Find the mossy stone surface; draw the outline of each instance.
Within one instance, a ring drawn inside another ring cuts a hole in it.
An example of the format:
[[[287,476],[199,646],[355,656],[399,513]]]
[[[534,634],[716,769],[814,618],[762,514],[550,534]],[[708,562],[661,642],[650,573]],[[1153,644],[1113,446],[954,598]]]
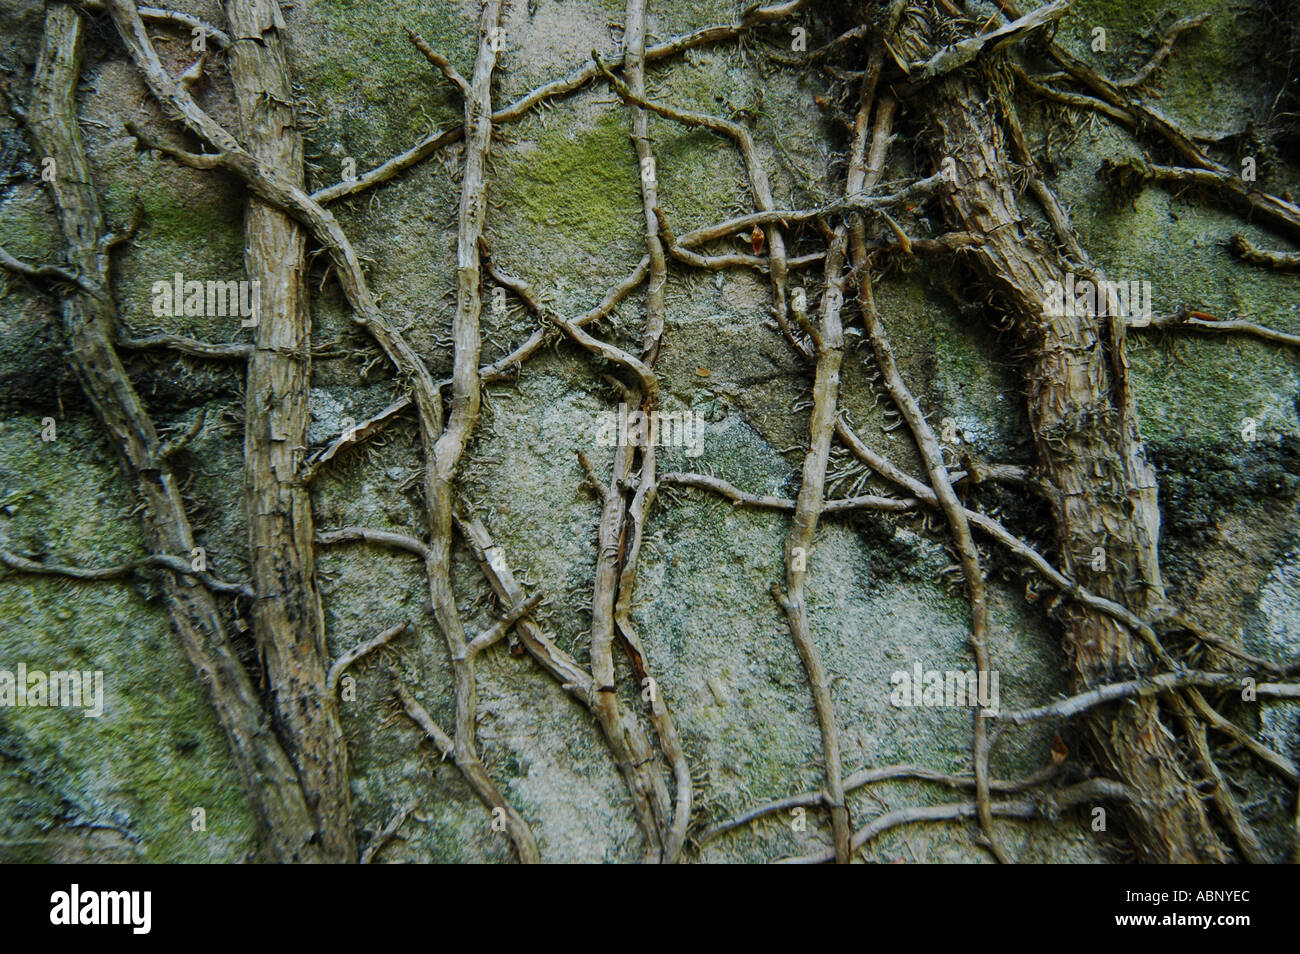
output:
[[[60,710],[0,710],[0,859],[25,860],[237,861],[257,856],[256,836],[223,737],[149,579],[87,584],[0,572],[0,664],[104,669],[110,705],[102,720]],[[1169,338],[1134,332],[1129,357],[1144,435],[1159,471],[1169,592],[1203,622],[1261,654],[1300,654],[1297,355],[1272,345],[1224,337]],[[648,523],[633,616],[699,782],[694,833],[752,806],[821,785],[820,744],[805,673],[769,588],[781,578],[786,515],[738,509],[695,490],[664,489]],[[958,774],[970,768],[970,714],[960,709],[898,709],[890,704],[891,674],[911,667],[969,670],[969,616],[943,530],[910,514],[826,520],[810,558],[809,608],[844,732],[844,771],[904,761]],[[398,675],[446,728],[455,712],[447,650],[427,608],[427,580],[412,557],[351,545],[321,549],[318,564],[332,655],[406,619],[412,630],[353,671],[355,694],[342,700],[359,843],[364,844],[406,803],[418,806],[382,861],[507,862],[512,850],[452,764],[441,760],[393,704]],[[536,617],[557,644],[587,666],[598,505],[583,480],[579,451],[607,478],[611,459],[596,430],[621,397],[584,353],[558,341],[535,355],[514,383],[492,386],[458,482],[523,581],[547,595]],[[497,129],[489,169],[488,237],[497,262],[568,316],[592,307],[644,254],[638,175],[627,110],[598,85]],[[134,498],[65,365],[55,298],[11,277],[0,300],[0,546],[35,557],[100,567],[142,555]],[[667,288],[667,331],[659,371],[666,409],[699,413],[707,422],[701,457],[663,448],[659,468],[711,472],[754,494],[796,494],[812,379],[772,323],[767,276],[751,272],[697,273],[673,266]],[[336,182],[350,157],[363,172],[461,118],[455,92],[406,39],[408,25],[469,75],[476,4],[311,0],[286,11],[314,189]],[[1143,154],[1130,135],[1077,115],[1067,142],[1042,137],[1063,115],[1022,101],[1026,130],[1089,251],[1111,276],[1150,281],[1157,313],[1186,306],[1300,332],[1297,282],[1234,262],[1222,246],[1234,231],[1271,248],[1282,242],[1200,195],[1151,190],[1119,203],[1096,175],[1103,161]],[[244,192],[229,179],[138,152],[123,126],[131,118],[174,145],[183,138],[144,103],[148,94],[124,62],[98,51],[87,62],[83,127],[110,227],[144,205],[144,228],[115,266],[124,329],[247,341],[229,322],[154,317],[148,293],[155,280],[242,277]],[[506,640],[479,660],[479,737],[488,771],[534,829],[545,861],[637,861],[643,851],[624,783],[592,718]],[[1016,354],[960,263],[881,261],[875,295],[903,372],[933,425],[950,420],[971,450],[999,463],[1033,462]],[[382,304],[439,377],[450,372],[459,146],[367,194],[335,204]],[[829,201],[842,176],[844,133],[816,103],[823,81],[811,70],[758,66],[757,54],[723,44],[650,68],[650,96],[751,124],[778,203],[805,207]],[[198,537],[225,576],[244,574],[241,369],[158,355],[130,358],[129,370],[161,428],[182,429],[206,411],[208,424],[179,459]],[[1183,39],[1160,80],[1162,109],[1196,127],[1229,129],[1264,107],[1257,30],[1229,0],[1207,0],[1211,23]],[[316,524],[423,532],[418,435],[405,419],[368,447],[341,455],[313,485]],[[500,104],[618,47],[623,0],[512,4],[497,91]],[[985,543],[993,616],[992,652],[1005,708],[1044,704],[1065,692],[1059,625],[1007,558]],[[357,330],[318,258],[309,273],[316,337],[355,354],[314,364],[311,437],[314,447],[391,402],[400,386]],[[662,208],[679,233],[751,208],[742,165],[726,140],[652,118]],[[1155,0],[1079,0],[1057,38],[1114,76],[1140,66],[1172,15]],[[874,364],[850,308],[841,402],[865,439],[915,474],[921,463],[872,382]],[[1050,824],[996,823],[1007,846],[1020,859],[1089,862],[1123,857],[1082,810]],[[40,183],[23,178],[0,191],[0,243],[16,255],[58,261],[62,242]],[[821,848],[829,836],[815,811],[803,831],[779,815],[689,854],[705,861],[757,861]],[[876,861],[985,861],[968,823],[906,827],[873,842],[864,855]],[[1018,777],[1048,762],[1054,728],[1007,730],[993,757],[997,778]],[[859,823],[889,809],[967,798],[933,785],[897,781],[852,795]],[[469,634],[491,625],[501,611],[469,555],[457,546],[452,577]],[[1017,496],[982,490],[970,497],[1053,557],[1044,508]],[[652,3],[652,41],[735,16],[730,1]],[[484,315],[484,360],[500,358],[535,328],[516,303]],[[39,3],[0,10],[13,44],[5,62],[30,70],[40,27]],[[644,295],[638,291],[592,330],[630,350],[639,349]],[[1294,707],[1274,706],[1241,718],[1297,758]],[[908,140],[898,140],[885,180],[893,185],[918,174]],[[1294,794],[1240,765],[1253,798],[1268,806]],[[1296,189],[1298,171],[1275,159],[1261,166],[1270,190]],[[226,123],[228,89],[217,79],[197,94]],[[858,477],[837,454],[831,488],[843,493]],[[902,221],[919,236],[943,229],[919,210]],[[820,267],[791,278],[817,300]],[[631,673],[621,668],[623,703],[639,705]],[[164,45],[170,67],[187,66],[178,40]],[[1106,28],[1109,51],[1091,51],[1092,28]],[[56,418],[58,440],[39,440],[45,416]],[[206,808],[207,832],[191,830],[192,808]],[[1259,440],[1241,439],[1246,417],[1256,420]],[[1280,851],[1283,835],[1275,824],[1262,833]],[[255,649],[236,637],[255,673]],[[713,251],[745,248],[739,235]]]

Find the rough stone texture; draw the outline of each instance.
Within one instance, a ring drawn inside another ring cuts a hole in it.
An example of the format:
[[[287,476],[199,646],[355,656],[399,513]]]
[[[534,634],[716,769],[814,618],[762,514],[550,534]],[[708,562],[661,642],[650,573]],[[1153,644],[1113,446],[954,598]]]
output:
[[[0,667],[103,668],[108,710],[99,720],[60,710],[0,710],[0,859],[200,861],[249,859],[258,846],[222,737],[148,581],[84,583],[0,574]],[[1299,374],[1295,353],[1249,340],[1145,337],[1132,342],[1131,358],[1143,429],[1161,477],[1163,566],[1173,595],[1209,626],[1265,656],[1300,655]],[[635,615],[702,790],[695,828],[821,782],[818,733],[800,660],[767,588],[780,577],[786,516],[740,510],[691,490],[666,494],[650,517]],[[908,760],[953,773],[969,771],[969,715],[961,710],[891,708],[889,674],[920,660],[928,669],[968,669],[967,610],[941,532],[913,519],[865,515],[824,525],[811,563],[810,612],[844,730],[845,770]],[[461,482],[519,575],[548,594],[538,618],[560,645],[584,662],[598,508],[581,482],[577,450],[609,469],[595,429],[619,399],[587,357],[565,345],[537,354],[516,385],[491,387]],[[597,87],[500,129],[492,157],[488,233],[496,258],[567,315],[589,306],[641,256],[639,200],[626,111]],[[62,360],[52,298],[7,275],[0,307],[0,546],[66,563],[105,565],[140,554],[127,488]],[[710,471],[751,492],[795,494],[811,380],[767,318],[768,287],[752,274],[699,275],[672,268],[661,375],[666,410],[694,409],[710,421],[700,459],[665,453],[659,468]],[[475,3],[311,1],[287,10],[293,68],[302,92],[313,187],[336,182],[346,156],[367,170],[460,114],[453,93],[404,38],[407,24],[469,74]],[[138,198],[146,225],[116,270],[122,321],[136,335],[165,330],[210,340],[244,340],[235,320],[154,318],[149,287],[158,279],[241,277],[243,194],[230,180],[138,153],[122,126],[128,118],[177,143],[105,29],[91,31],[80,109],[108,221],[123,222]],[[1051,139],[1052,174],[1087,247],[1112,277],[1150,280],[1157,314],[1185,304],[1300,332],[1297,280],[1234,263],[1220,245],[1234,230],[1272,248],[1281,243],[1204,199],[1154,189],[1118,204],[1095,176],[1102,160],[1141,154],[1127,134],[1077,116],[1072,137]],[[595,725],[548,677],[501,645],[479,661],[480,736],[486,767],[534,829],[545,860],[636,861],[641,847],[624,785]],[[957,275],[920,264],[882,277],[876,295],[906,378],[933,422],[950,417],[986,459],[1027,463],[1030,447],[1014,361]],[[431,753],[409,721],[395,714],[388,669],[375,659],[356,668],[357,700],[342,704],[360,843],[412,798],[420,806],[382,860],[506,861],[512,853],[453,766]],[[368,262],[371,285],[439,377],[449,372],[458,149],[334,210]],[[797,70],[756,70],[756,58],[726,44],[650,67],[652,96],[752,122],[780,206],[824,201],[839,171],[815,100],[823,79]],[[236,368],[155,353],[129,365],[160,426],[182,429],[206,408],[208,424],[184,455],[192,520],[214,568],[231,579],[248,573],[240,495],[242,375]],[[322,550],[318,562],[333,653],[406,618],[415,624],[387,656],[444,726],[452,713],[450,669],[414,560],[351,545]],[[1163,108],[1191,126],[1228,129],[1265,108],[1259,23],[1228,0],[1206,0],[1210,25],[1184,38],[1164,80]],[[344,455],[315,485],[317,526],[418,527],[415,427],[402,422],[365,450]],[[502,103],[617,43],[621,1],[514,3],[496,99]],[[1001,555],[984,548],[992,572],[992,652],[1006,708],[1046,702],[1064,690],[1058,630]],[[663,209],[679,233],[748,207],[742,168],[726,142],[653,118]],[[320,442],[389,403],[397,388],[316,266],[312,286],[317,341],[339,338],[355,357],[316,364],[311,439]],[[0,116],[0,245],[29,260],[57,260],[59,236],[26,139]],[[1057,39],[1117,76],[1140,64],[1151,47],[1140,39],[1164,9],[1153,0],[1079,0]],[[1092,833],[1083,810],[1051,824],[996,824],[1007,850],[1023,860],[1105,861],[1121,856],[1113,834]],[[920,468],[903,430],[890,431],[869,383],[871,356],[850,330],[842,400],[871,442],[914,473]],[[984,861],[967,823],[905,828],[872,842],[864,855],[877,860]],[[708,861],[761,860],[814,849],[829,836],[814,812],[804,833],[771,819],[690,855]],[[1229,767],[1269,848],[1281,858],[1296,794],[1235,759]],[[4,65],[30,72],[42,4],[23,0],[0,9]],[[1004,731],[994,755],[995,777],[1022,775],[1047,762],[1052,729]],[[735,14],[721,0],[651,2],[651,41]],[[891,782],[850,796],[854,818],[955,797],[931,785]],[[459,552],[453,574],[470,634],[489,624],[498,610],[469,555]],[[1300,759],[1300,706],[1268,705],[1258,715],[1260,737]],[[501,356],[532,329],[514,302],[504,315],[485,312],[485,359]],[[1010,495],[985,496],[1019,532],[1043,541],[1042,511]],[[634,294],[599,331],[626,345],[639,340],[641,297]],[[228,84],[219,74],[196,89],[203,106],[233,126]],[[1297,170],[1275,158],[1260,170],[1275,192],[1298,183]],[[1037,149],[1050,111],[1022,103],[1028,134]],[[160,49],[173,67],[189,65],[189,51],[176,35]],[[897,148],[887,180],[911,175],[909,148]],[[1107,28],[1109,53],[1090,53],[1087,40],[1094,25]],[[192,808],[206,808],[207,832],[191,832]],[[1241,440],[1244,417],[1259,421],[1259,441]],[[45,416],[57,419],[58,440],[40,441]],[[181,5],[217,21],[217,3]]]

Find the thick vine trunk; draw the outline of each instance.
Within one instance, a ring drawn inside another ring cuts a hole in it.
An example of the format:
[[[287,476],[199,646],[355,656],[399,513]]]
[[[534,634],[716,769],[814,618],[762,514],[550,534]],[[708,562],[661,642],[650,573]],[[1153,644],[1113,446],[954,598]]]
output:
[[[966,256],[998,307],[1011,317],[1023,351],[1029,415],[1041,468],[1060,492],[1054,506],[1056,537],[1064,570],[1095,593],[1120,601],[1141,616],[1165,599],[1158,558],[1159,513],[1155,475],[1147,461],[1125,379],[1120,326],[1111,337],[1111,321],[1088,312],[1053,316],[1044,307],[1049,282],[1065,283],[1072,266],[1022,218],[1014,189],[1012,159],[999,119],[992,84],[970,77],[953,77],[926,91],[918,102],[933,132],[934,162],[940,170],[951,157],[957,181],[946,203],[956,226],[984,237]],[[1208,818],[1183,754],[1162,722],[1157,700],[1126,702],[1112,717],[1098,716],[1090,724],[1091,743],[1101,764],[1142,795],[1131,827],[1146,860],[1160,862],[1223,861],[1227,855]],[[1066,642],[1076,687],[1087,687],[1148,668],[1148,653],[1132,632],[1113,619],[1074,604],[1065,612]]]
[[[145,544],[151,552],[189,558],[194,542],[175,475],[161,454],[161,443],[145,407],[132,386],[113,346],[116,308],[111,299],[108,252],[100,240],[106,231],[76,120],[76,94],[82,56],[83,16],[69,3],[53,3],[47,8],[44,41],[36,68],[28,122],[42,155],[55,159],[54,196],[72,267],[100,293],[73,293],[62,304],[62,322],[69,358],[112,446],[116,448],[143,504],[142,528]],[[214,596],[194,581],[168,573],[162,578],[170,617],[186,654],[206,686],[230,746],[267,855],[273,861],[321,860],[311,815],[292,764],[267,725],[257,693],[230,644]]]
[[[297,767],[302,789],[315,818],[323,860],[346,862],[357,858],[350,816],[347,755],[335,700],[325,689],[327,654],[322,606],[314,575],[314,536],[310,494],[298,477],[307,444],[310,386],[310,317],[305,290],[305,239],[295,220],[259,199],[251,197],[245,218],[245,261],[248,280],[260,283],[258,324],[247,374],[244,480],[253,583],[259,595],[253,614],[254,634],[265,661],[277,729]],[[264,167],[300,187],[304,180],[302,138],[294,123],[293,96],[279,27],[283,24],[274,0],[230,0],[226,11],[234,39],[228,56],[243,144]]]

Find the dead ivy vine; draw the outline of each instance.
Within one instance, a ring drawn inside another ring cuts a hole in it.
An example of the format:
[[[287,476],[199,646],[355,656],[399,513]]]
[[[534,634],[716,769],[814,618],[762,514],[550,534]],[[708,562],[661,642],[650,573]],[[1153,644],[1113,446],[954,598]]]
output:
[[[1208,733],[1229,738],[1292,786],[1300,770],[1216,709],[1250,675],[1261,698],[1300,698],[1300,663],[1253,658],[1166,599],[1158,568],[1158,505],[1128,382],[1123,315],[1043,316],[1041,287],[1068,268],[1101,278],[1020,130],[1016,94],[1105,116],[1169,161],[1142,161],[1104,171],[1120,189],[1195,187],[1295,241],[1300,234],[1300,207],[1241,183],[1204,138],[1166,118],[1142,92],[1203,16],[1178,21],[1144,66],[1122,81],[1103,77],[1050,38],[1071,2],[1057,0],[1022,15],[1009,1],[983,23],[952,0],[867,3],[865,15],[821,19],[842,32],[797,62],[824,70],[828,121],[848,130],[842,197],[815,209],[779,209],[752,130],[742,121],[683,110],[648,94],[646,67],[707,44],[763,41],[806,11],[802,0],[751,6],[736,20],[649,44],[645,0],[627,0],[623,46],[502,107],[493,101],[503,0],[481,2],[473,73],[465,78],[412,27],[410,41],[461,97],[463,121],[357,177],[308,193],[281,12],[275,0],[226,0],[227,29],[129,0],[51,1],[24,119],[37,150],[60,169],[50,188],[66,244],[65,263],[30,265],[0,249],[0,265],[58,295],[68,359],[137,493],[148,556],[119,567],[67,567],[0,550],[8,570],[99,580],[161,570],[171,621],[225,731],[269,861],[372,861],[414,811],[409,803],[361,850],[354,829],[336,690],[346,668],[410,631],[403,622],[329,660],[314,550],[357,543],[402,552],[424,566],[431,614],[450,659],[456,716],[444,729],[394,672],[396,706],[460,772],[526,863],[541,859],[530,824],[506,799],[479,753],[476,659],[513,635],[524,652],[597,722],[627,788],[648,861],[674,863],[711,840],[794,806],[827,811],[832,844],[793,861],[848,861],[877,835],[904,824],[972,818],[993,857],[1007,861],[994,818],[1053,818],[1071,807],[1105,801],[1122,807],[1142,860],[1269,860],[1217,765]],[[580,461],[599,512],[587,665],[562,650],[532,615],[545,594],[527,591],[457,483],[488,385],[513,379],[531,356],[561,335],[610,371],[627,405],[651,413],[659,403],[658,358],[671,344],[663,292],[671,269],[766,273],[773,319],[812,377],[808,438],[795,498],[751,495],[710,474],[658,472],[653,443],[618,446],[609,462]],[[844,772],[832,681],[819,651],[806,594],[820,522],[860,512],[934,514],[946,527],[971,609],[971,649],[979,671],[995,668],[982,545],[1007,553],[1037,585],[1051,589],[1074,669],[1074,696],[1028,711],[972,714],[971,774],[956,776],[909,764]],[[663,488],[690,488],[745,506],[790,514],[784,580],[771,586],[805,670],[821,739],[824,786],[723,819],[701,817],[695,779],[669,704],[675,689],[656,680],[633,609],[642,544]],[[261,320],[252,344],[202,342],[169,335],[132,339],[120,325],[109,257],[135,230],[106,228],[78,126],[76,96],[88,23],[106,17],[163,115],[202,146],[196,153],[128,131],[178,164],[232,176],[248,190],[245,269],[262,284]],[[548,102],[603,82],[626,108],[640,175],[645,257],[586,314],[564,317],[491,255],[484,237],[493,131]],[[1030,468],[979,461],[940,440],[897,367],[871,277],[891,261],[923,259],[978,274],[1021,351],[1039,460]],[[121,349],[166,348],[197,358],[245,363],[244,479],[252,579],[233,583],[190,561],[196,545],[171,454],[118,356]],[[461,142],[451,378],[439,381],[380,304],[354,247],[328,205],[387,183]],[[307,245],[322,248],[357,322],[398,375],[403,393],[388,407],[311,453],[306,440],[312,362],[332,355],[311,338]],[[422,444],[423,525],[403,533],[355,526],[316,528],[310,484],[323,468],[413,410]],[[650,116],[711,132],[738,150],[755,211],[676,235],[659,201]],[[864,328],[878,382],[917,449],[925,476],[908,474],[871,446],[846,417],[838,395],[848,322]],[[990,777],[994,730],[1071,717],[1090,727],[1092,775],[1065,785],[1055,763],[1019,780]],[[202,30],[230,69],[239,127],[231,131],[205,112],[157,54],[146,21],[161,29]],[[1044,498],[1054,515],[1059,566],[972,502],[969,490],[990,481]],[[972,793],[972,800],[889,812],[854,828],[847,795],[873,783],[906,777]],[[505,358],[483,365],[482,294],[486,279],[514,294],[537,325]],[[467,634],[450,575],[456,537],[474,558],[500,606],[498,622]],[[934,173],[883,189],[888,150],[901,119],[924,129]],[[1249,335],[1294,348],[1298,336],[1188,308],[1152,323],[1154,330]],[[644,285],[644,324],[636,354],[598,337],[591,329]],[[240,660],[230,623],[248,615],[270,686],[264,699]],[[1298,253],[1257,248],[1239,236],[1232,250],[1250,266],[1294,270]],[[932,237],[907,234],[901,210],[933,207],[952,228]],[[1019,192],[1032,196],[1054,231],[1054,247],[1028,232]],[[851,494],[834,498],[833,453],[859,461]],[[1125,573],[1095,574],[1081,556],[1101,541]],[[821,269],[817,304],[790,289],[791,272]],[[752,235],[753,255],[715,247],[740,232]],[[1013,46],[1057,68],[1035,77]],[[1171,633],[1192,648],[1175,652],[1164,645]],[[620,695],[619,660],[632,677]],[[886,489],[860,493],[869,477]]]

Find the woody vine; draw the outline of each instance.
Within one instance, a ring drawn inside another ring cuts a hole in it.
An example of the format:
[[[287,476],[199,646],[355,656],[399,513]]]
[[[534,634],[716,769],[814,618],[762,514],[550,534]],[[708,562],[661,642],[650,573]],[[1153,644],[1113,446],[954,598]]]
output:
[[[1071,0],[1022,11],[1004,0],[990,16],[954,0],[753,5],[731,21],[650,43],[645,0],[627,0],[622,44],[506,105],[493,98],[502,39],[502,0],[481,3],[473,72],[465,77],[411,25],[410,43],[461,97],[463,121],[358,176],[309,192],[283,15],[274,0],[226,0],[224,26],[126,0],[53,2],[46,7],[43,41],[27,97],[9,96],[45,166],[66,249],[62,262],[28,263],[0,249],[0,264],[58,300],[64,351],[137,499],[147,554],[123,567],[70,566],[0,550],[9,571],[93,580],[157,573],[175,635],[207,692],[236,763],[267,861],[370,862],[408,821],[410,805],[359,845],[337,692],[349,668],[409,633],[409,620],[330,658],[315,557],[319,547],[371,546],[406,554],[424,568],[428,616],[450,659],[455,719],[441,725],[393,670],[393,704],[461,774],[523,863],[542,858],[529,820],[510,804],[479,751],[476,661],[510,641],[593,718],[622,777],[648,862],[688,861],[700,845],[792,807],[825,813],[831,840],[787,861],[849,861],[879,834],[904,825],[970,818],[975,839],[997,861],[1014,860],[998,839],[994,818],[1050,819],[1079,806],[1115,809],[1140,861],[1272,861],[1219,766],[1221,745],[1240,747],[1293,789],[1300,769],[1242,726],[1244,708],[1257,699],[1300,699],[1300,661],[1255,657],[1168,598],[1160,568],[1160,508],[1124,353],[1130,334],[1248,335],[1294,350],[1300,336],[1187,306],[1138,328],[1107,302],[1057,315],[1043,305],[1044,289],[1078,277],[1106,282],[1051,184],[1017,114],[1024,95],[1125,128],[1146,148],[1146,158],[1102,170],[1119,195],[1161,186],[1225,205],[1278,235],[1278,249],[1232,240],[1242,268],[1300,269],[1300,207],[1243,177],[1227,139],[1180,127],[1155,105],[1150,86],[1201,16],[1179,20],[1133,76],[1103,76],[1052,39]],[[673,346],[664,294],[669,273],[738,269],[767,276],[771,316],[806,370],[812,398],[795,497],[754,496],[709,473],[660,472],[653,441],[619,443],[608,460],[579,459],[599,519],[585,659],[566,653],[534,617],[544,592],[525,585],[458,484],[488,386],[513,381],[538,351],[564,340],[609,374],[622,403],[649,415],[660,407],[659,357]],[[956,776],[915,765],[872,765],[846,775],[832,681],[819,650],[807,592],[819,525],[852,513],[930,514],[952,551],[969,605],[971,658],[981,673],[997,668],[986,578],[990,550],[1011,559],[1028,582],[1055,594],[1043,602],[1069,659],[1072,696],[1035,709],[971,714],[970,773]],[[789,514],[783,577],[770,587],[801,661],[821,740],[823,786],[720,820],[700,811],[696,777],[673,715],[674,686],[656,679],[635,610],[642,543],[670,488]],[[141,149],[240,183],[247,192],[244,267],[259,296],[251,344],[129,334],[113,294],[113,260],[141,223],[106,223],[78,123],[77,93],[84,48],[109,29],[174,130],[165,140],[129,125]],[[585,314],[563,315],[488,248],[483,229],[492,207],[487,170],[495,132],[548,102],[601,85],[625,108],[638,167],[645,257]],[[1021,372],[1035,451],[1032,466],[983,461],[937,431],[898,367],[872,278],[900,261],[963,276]],[[698,46],[741,43],[777,67],[818,71],[828,136],[843,152],[840,196],[814,208],[780,208],[747,122],[683,109],[648,92],[647,70]],[[384,307],[331,203],[399,183],[405,171],[460,146],[451,376],[439,380]],[[205,422],[164,439],[121,355],[149,348],[244,365],[244,498],[250,578],[227,581],[202,560],[184,496],[183,448]],[[309,274],[339,284],[357,324],[401,385],[393,404],[314,449],[307,440],[313,362],[331,354],[312,334]],[[403,531],[317,524],[311,483],[324,469],[406,417],[418,425],[422,522]],[[737,150],[753,211],[679,234],[660,203],[651,117],[708,131]],[[925,472],[912,475],[892,461],[846,416],[839,396],[847,327],[862,330],[874,363],[874,385],[914,444]],[[1083,747],[1022,778],[994,779],[989,754],[1002,733],[1049,720],[1076,723]],[[961,800],[854,819],[847,795],[873,783],[904,777],[966,793]],[[535,321],[534,331],[485,364],[481,321],[487,288],[504,288]],[[467,633],[450,570],[455,547],[470,552],[500,605],[497,622]],[[992,485],[1040,499],[1052,517],[1045,539],[1026,539],[980,507],[982,488]],[[236,123],[220,124],[189,92],[197,76],[228,69]],[[644,301],[640,341],[621,347],[595,331],[624,300]],[[202,54],[184,71],[159,57],[150,29],[202,38]],[[887,159],[906,129],[922,172],[906,182],[884,183]],[[264,677],[257,680],[239,651],[246,638],[256,646]],[[1296,804],[1294,853],[1300,861],[1300,804]],[[921,213],[944,229],[921,231]],[[750,251],[725,244],[747,234]]]

